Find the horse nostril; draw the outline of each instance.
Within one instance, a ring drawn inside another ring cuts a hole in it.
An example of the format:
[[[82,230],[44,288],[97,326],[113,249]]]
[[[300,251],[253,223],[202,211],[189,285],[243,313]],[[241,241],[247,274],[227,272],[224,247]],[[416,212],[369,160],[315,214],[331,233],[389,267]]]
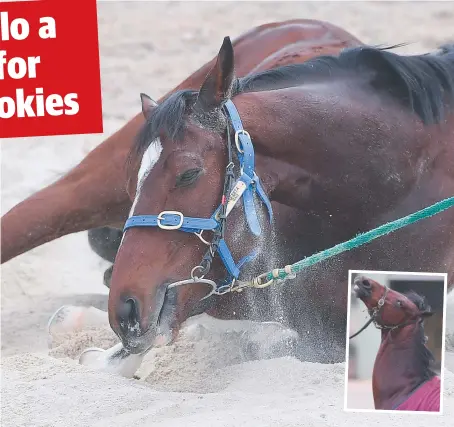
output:
[[[134,298],[129,298],[118,305],[117,309],[117,313],[119,324],[124,333],[128,333],[126,332],[139,324],[140,318],[138,303]]]
[[[363,287],[366,289],[371,289],[371,285],[369,281],[366,279],[365,278],[362,282]]]

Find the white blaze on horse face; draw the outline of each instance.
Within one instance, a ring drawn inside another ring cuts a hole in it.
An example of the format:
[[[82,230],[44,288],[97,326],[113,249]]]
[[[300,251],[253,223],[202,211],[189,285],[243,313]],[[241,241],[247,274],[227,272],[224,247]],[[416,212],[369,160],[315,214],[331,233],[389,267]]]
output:
[[[153,167],[159,159],[160,155],[162,151],[162,146],[159,138],[153,141],[145,152],[142,158],[141,165],[138,172],[138,187],[148,175],[151,171]]]
[[[162,146],[159,138],[150,144],[150,145],[143,155],[140,167],[138,173],[137,185],[135,198],[129,214],[129,218],[134,215],[134,211],[140,196],[141,186],[142,188],[143,183],[160,157],[162,150]]]
[[[159,138],[153,141],[145,152],[142,158],[141,165],[138,172],[138,177],[137,182],[135,199],[134,200],[129,213],[129,217],[134,216],[134,211],[140,196],[140,192],[144,181],[149,174],[156,163],[159,159],[162,151],[162,146]],[[123,242],[125,234],[124,232],[118,249],[119,250]]]

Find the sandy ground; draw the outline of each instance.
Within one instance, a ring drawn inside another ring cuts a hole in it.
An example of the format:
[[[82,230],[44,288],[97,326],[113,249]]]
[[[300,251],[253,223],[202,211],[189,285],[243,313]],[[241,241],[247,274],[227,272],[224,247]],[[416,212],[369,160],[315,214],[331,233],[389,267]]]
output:
[[[290,358],[239,363],[234,358],[228,360],[231,366],[205,365],[206,360],[218,360],[218,347],[202,345],[207,336],[190,337],[155,357],[155,369],[150,381],[135,381],[91,371],[68,360],[48,358],[45,325],[50,315],[63,304],[90,305],[105,309],[107,292],[102,283],[102,274],[107,264],[90,251],[85,233],[79,233],[45,245],[19,257],[2,266],[2,425],[7,426],[180,426],[236,426],[246,424],[253,426],[307,426],[378,425],[384,416],[343,413],[343,364],[327,366],[301,363]],[[156,99],[181,81],[216,53],[225,35],[235,36],[260,23],[299,17],[326,20],[345,28],[364,41],[375,44],[414,43],[403,51],[420,53],[452,40],[454,23],[454,2],[321,3],[196,2],[104,2],[99,4],[99,28],[103,91],[104,135],[39,138],[2,141],[1,206],[2,214],[29,195],[53,181],[81,160],[87,153],[139,111],[139,92],[145,92]],[[394,421],[405,424],[439,426],[448,425],[447,418],[454,415],[454,376],[449,370],[446,374],[445,416],[434,418],[393,415]],[[194,360],[196,346],[201,346],[203,358]],[[220,340],[212,330],[209,335],[217,344]]]

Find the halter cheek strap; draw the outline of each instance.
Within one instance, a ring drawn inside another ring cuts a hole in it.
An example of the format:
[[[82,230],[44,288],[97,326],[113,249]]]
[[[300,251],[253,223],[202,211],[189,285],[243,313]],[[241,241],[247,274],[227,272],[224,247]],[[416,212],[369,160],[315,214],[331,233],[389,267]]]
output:
[[[241,175],[239,179],[246,185],[243,195],[243,205],[248,225],[252,233],[257,236],[261,235],[261,230],[254,202],[254,193],[256,193],[265,205],[269,215],[270,222],[274,221],[271,204],[262,186],[259,178],[255,172],[255,157],[253,145],[249,133],[244,130],[241,119],[235,106],[230,99],[225,104],[225,109],[229,115],[232,126],[235,132],[235,142],[241,167]]]
[[[176,230],[197,235],[201,241],[209,246],[208,258],[212,258],[217,251],[227,271],[228,275],[226,279],[217,286],[212,282],[213,291],[208,295],[214,293],[221,294],[220,289],[230,285],[239,277],[241,267],[256,258],[259,253],[255,250],[243,258],[236,264],[229,248],[223,237],[223,228],[226,218],[238,201],[242,197],[247,224],[252,233],[257,236],[261,235],[261,230],[254,202],[254,193],[258,196],[267,208],[270,224],[273,220],[273,215],[271,203],[262,186],[259,178],[255,172],[255,157],[253,145],[248,132],[244,130],[238,111],[232,101],[228,100],[224,107],[227,114],[235,131],[235,143],[237,150],[241,174],[232,191],[224,195],[220,205],[209,218],[186,217],[179,211],[164,211],[157,215],[138,215],[130,217],[125,223],[123,231],[136,227],[157,227],[163,230]],[[218,234],[218,241],[210,243],[203,239],[202,235],[203,231],[212,231]],[[194,276],[194,271],[202,266],[196,266],[191,273],[191,279],[176,283],[172,285],[191,283],[203,278],[204,273],[199,277]],[[226,177],[231,174],[232,163],[230,145],[229,146],[229,163],[226,170]],[[231,144],[230,139],[226,143]],[[210,259],[208,265],[212,264]]]

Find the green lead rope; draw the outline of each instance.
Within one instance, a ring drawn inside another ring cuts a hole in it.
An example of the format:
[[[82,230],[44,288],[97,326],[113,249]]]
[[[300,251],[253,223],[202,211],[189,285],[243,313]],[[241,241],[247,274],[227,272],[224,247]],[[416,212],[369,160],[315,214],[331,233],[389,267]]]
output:
[[[293,264],[293,265],[271,271],[260,276],[252,281],[256,283],[252,287],[263,287],[278,279],[285,279],[297,273],[306,268],[314,265],[334,256],[361,246],[370,242],[373,240],[429,217],[433,216],[454,206],[454,197],[450,197],[421,210],[402,218],[385,224],[368,232],[360,234],[353,238],[328,249],[321,251]]]

